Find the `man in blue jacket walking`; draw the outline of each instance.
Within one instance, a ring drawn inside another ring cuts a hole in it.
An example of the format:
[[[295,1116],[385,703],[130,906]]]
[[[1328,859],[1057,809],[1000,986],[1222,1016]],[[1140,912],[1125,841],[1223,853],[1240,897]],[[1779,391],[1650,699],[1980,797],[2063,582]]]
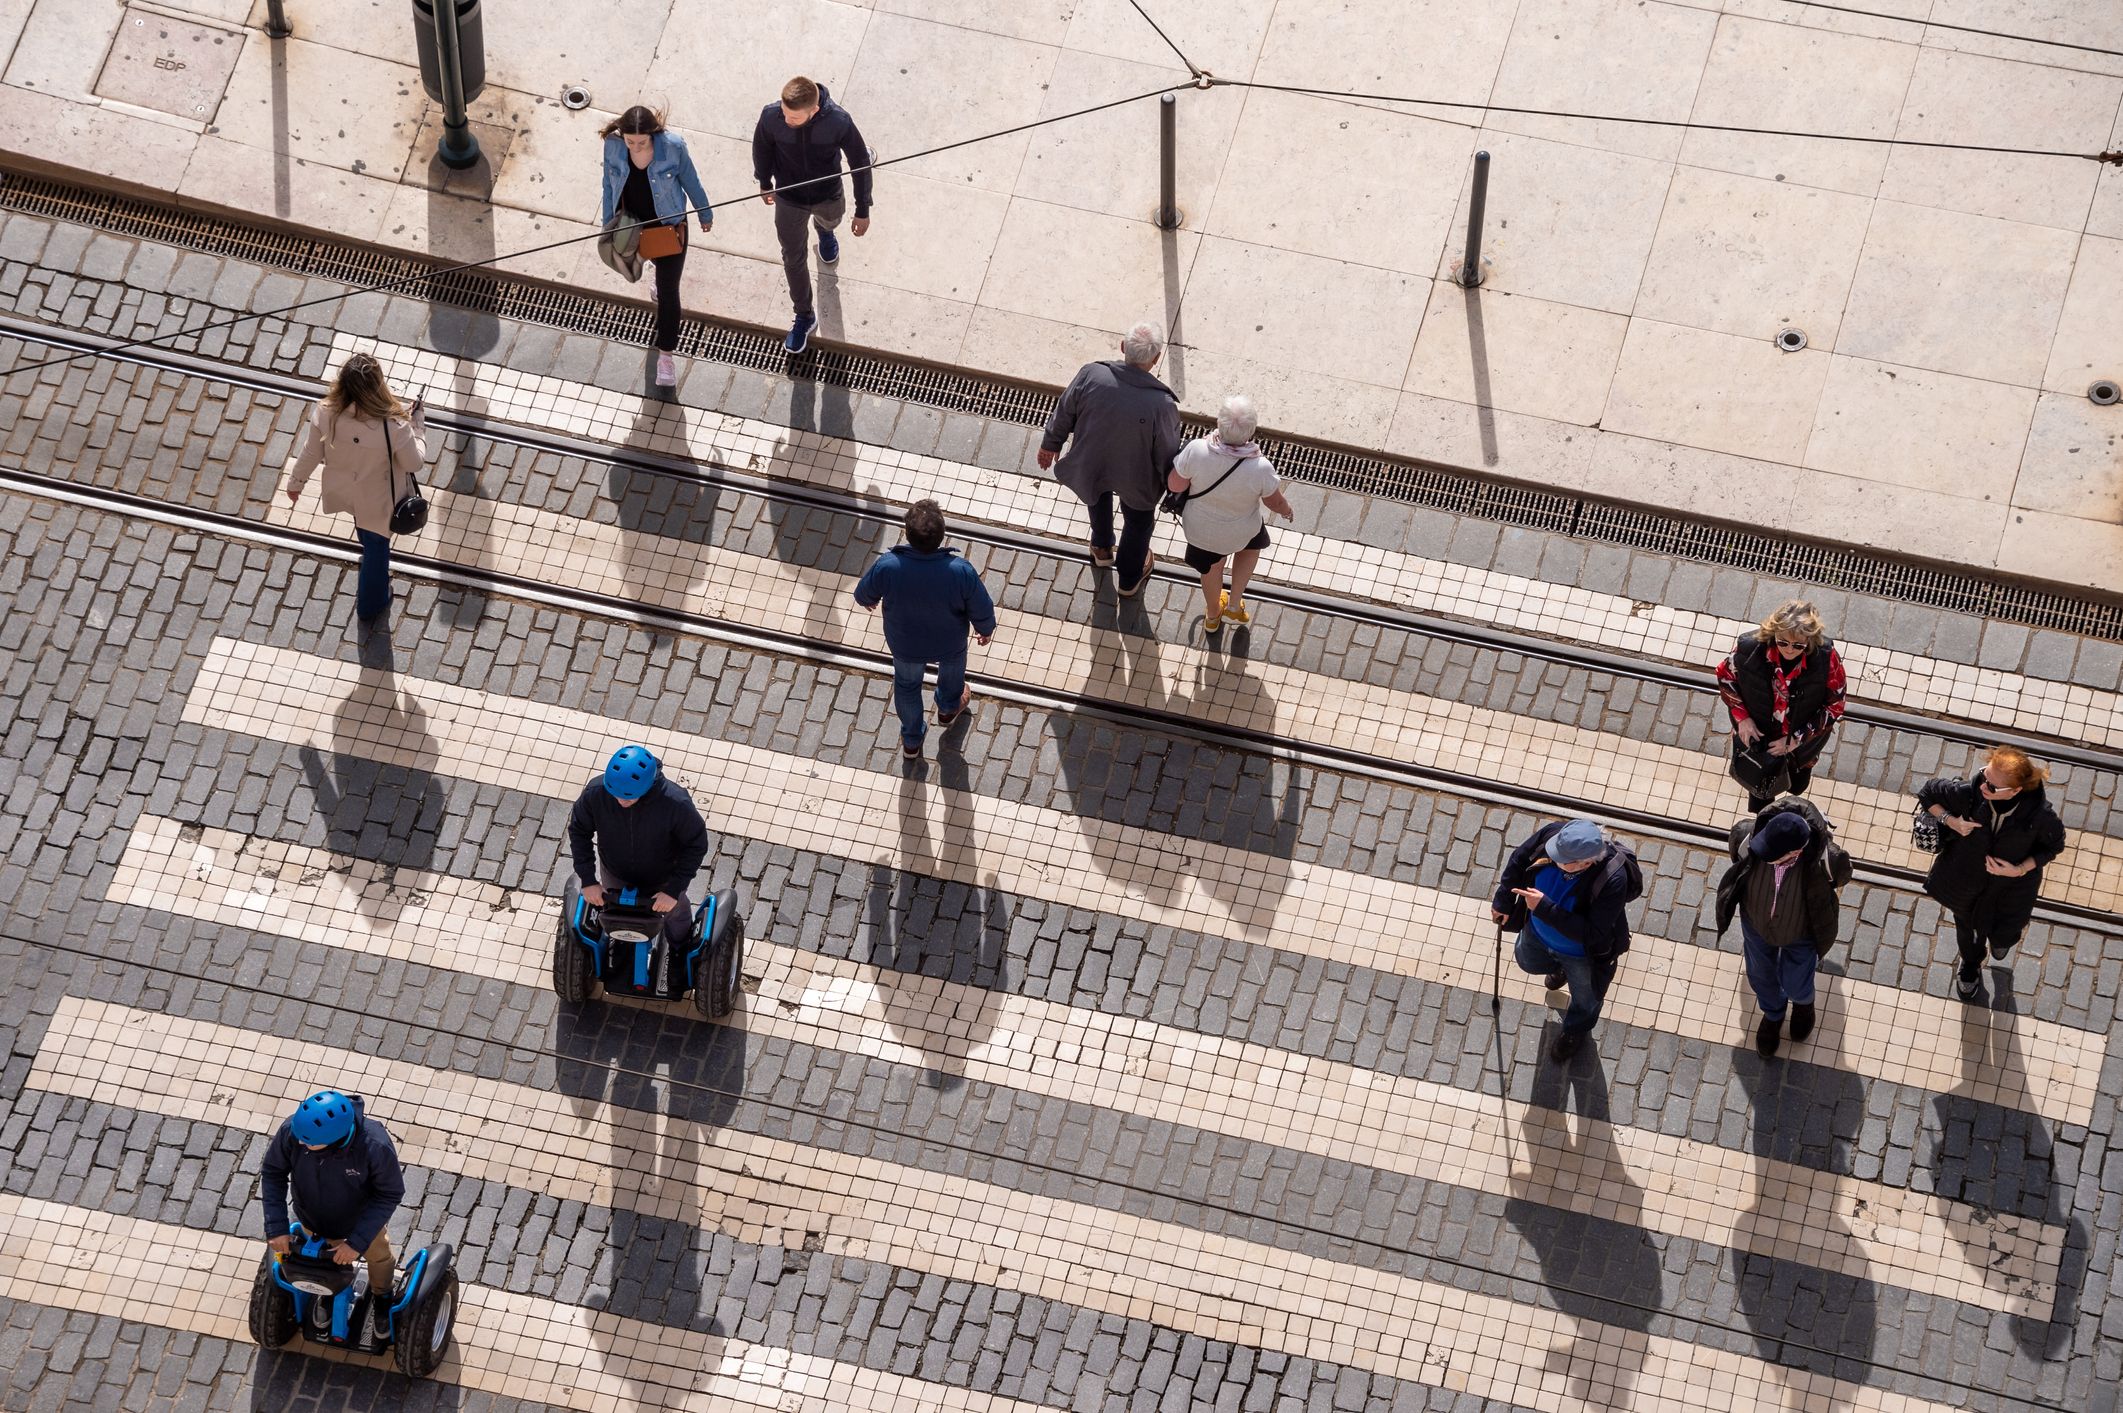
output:
[[[978,574],[955,550],[942,548],[947,526],[939,504],[931,498],[914,502],[904,517],[908,541],[881,555],[852,591],[855,601],[868,610],[883,604],[885,638],[894,658],[894,704],[901,721],[903,754],[909,759],[920,757],[926,727],[920,694],[928,664],[937,664],[936,704],[939,725],[949,727],[968,708],[971,692],[965,681],[968,630],[985,646],[997,628],[994,605]]]
[[[402,1169],[390,1136],[379,1121],[365,1117],[362,1098],[327,1089],[305,1099],[277,1131],[262,1161],[260,1188],[268,1244],[275,1253],[286,1255],[291,1246],[289,1198],[291,1192],[294,1214],[309,1234],[329,1239],[332,1258],[343,1266],[365,1259],[373,1293],[370,1310],[377,1338],[387,1338],[396,1264],[385,1228],[406,1194]]]

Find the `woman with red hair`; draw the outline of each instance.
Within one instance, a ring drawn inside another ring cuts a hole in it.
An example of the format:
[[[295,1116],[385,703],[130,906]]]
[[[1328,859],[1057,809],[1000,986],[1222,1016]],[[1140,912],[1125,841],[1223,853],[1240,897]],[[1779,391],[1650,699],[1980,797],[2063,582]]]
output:
[[[2045,798],[2046,771],[2016,747],[1993,747],[1982,769],[1968,780],[1944,778],[1930,781],[1917,794],[1919,808],[1940,822],[1940,848],[1926,881],[1926,891],[1953,915],[1960,959],[1956,993],[1965,1002],[1982,997],[1981,966],[1986,948],[1992,960],[2004,961],[2024,933],[2039,895],[2042,869],[2065,848],[2066,836],[2060,818]]]

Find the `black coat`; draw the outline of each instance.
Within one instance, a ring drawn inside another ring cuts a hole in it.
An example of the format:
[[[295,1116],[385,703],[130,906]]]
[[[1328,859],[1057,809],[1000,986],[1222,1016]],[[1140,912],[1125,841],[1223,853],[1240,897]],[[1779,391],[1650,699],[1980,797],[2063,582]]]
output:
[[[2014,797],[2012,810],[1994,834],[1989,826],[1990,806],[1979,793],[1980,771],[1968,780],[1943,778],[1930,781],[1917,792],[1918,806],[1925,809],[1938,804],[1947,814],[1979,823],[1966,837],[1942,825],[1939,852],[1926,879],[1925,891],[1958,917],[1975,925],[1987,937],[2016,937],[2030,919],[2040,892],[2043,867],[2065,849],[2066,831],[2039,784]],[[1984,862],[1988,856],[2013,865],[2033,858],[2036,868],[2022,877],[2002,877],[1989,873]]]
[[[762,190],[775,190],[777,200],[807,207],[828,204],[843,195],[841,158],[845,156],[854,181],[855,217],[862,218],[870,214],[873,186],[869,149],[851,117],[821,85],[819,111],[801,128],[791,128],[784,119],[779,101],[767,105],[761,112],[752,142],[755,177]]]
[[[295,1214],[313,1235],[347,1242],[358,1252],[364,1252],[404,1199],[403,1171],[391,1140],[381,1123],[364,1115],[362,1098],[351,1095],[357,1123],[345,1142],[314,1152],[296,1140],[285,1120],[267,1148],[261,1167],[260,1188],[267,1238],[290,1235],[288,1198],[291,1191]]]
[[[1762,731],[1765,743],[1786,734],[1774,716],[1774,689],[1769,655],[1774,649],[1755,629],[1738,637],[1728,659],[1734,685],[1753,724]],[[1819,646],[1808,650],[1798,674],[1790,683],[1787,722],[1793,732],[1802,731],[1814,724],[1828,705],[1833,643],[1825,638]],[[1832,735],[1832,727],[1783,758],[1765,757],[1771,767],[1803,767],[1822,755]]]
[[[1611,961],[1630,949],[1630,934],[1625,905],[1642,893],[1642,874],[1637,858],[1627,845],[1610,841],[1604,854],[1588,871],[1580,908],[1566,912],[1545,901],[1540,912],[1541,920],[1585,947],[1588,955],[1598,961]],[[1545,846],[1565,822],[1555,821],[1543,826],[1513,851],[1506,863],[1492,901],[1492,910],[1505,916],[1504,929],[1521,932],[1527,924],[1527,905],[1511,890],[1533,886],[1533,880],[1549,861]]]
[[[661,773],[648,792],[631,806],[621,806],[598,778],[583,790],[571,812],[568,836],[577,877],[585,886],[599,881],[598,863],[623,886],[663,892],[675,898],[683,894],[705,860],[709,842],[704,821],[687,793]]]
[[[1748,849],[1753,836],[1777,813],[1798,813],[1813,831],[1798,863],[1809,938],[1822,955],[1840,940],[1840,903],[1837,890],[1851,878],[1850,857],[1833,842],[1832,828],[1813,805],[1796,796],[1773,803],[1756,816],[1736,822],[1729,834],[1729,849],[1733,860],[1717,884],[1715,907],[1718,934],[1726,932],[1744,903],[1748,884],[1755,870],[1769,864]]]

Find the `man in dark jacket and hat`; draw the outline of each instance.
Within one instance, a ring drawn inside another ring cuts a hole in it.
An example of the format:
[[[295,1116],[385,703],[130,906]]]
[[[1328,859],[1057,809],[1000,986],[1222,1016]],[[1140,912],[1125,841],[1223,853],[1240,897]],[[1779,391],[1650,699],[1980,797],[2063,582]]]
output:
[[[1094,565],[1116,567],[1119,594],[1131,598],[1142,591],[1154,563],[1151,551],[1156,511],[1182,442],[1175,394],[1151,372],[1162,356],[1164,338],[1155,324],[1135,324],[1121,340],[1121,359],[1084,364],[1065,391],[1046,425],[1037,461],[1088,506],[1090,547]],[[1116,547],[1112,502],[1118,498],[1123,523]]]
[[[1936,779],[1918,791],[1918,808],[1941,823],[1939,850],[1924,887],[1954,918],[1960,962],[1955,993],[1966,1002],[1982,997],[1981,965],[1987,948],[1991,959],[2003,962],[2025,931],[2040,893],[2043,869],[2065,850],[2066,834],[2060,818],[2046,799],[2047,772],[2016,747],[1994,747],[1981,770],[1968,780]]]
[[[1507,861],[1492,902],[1492,916],[1501,928],[1520,932],[1513,954],[1523,972],[1544,976],[1550,991],[1568,986],[1571,1000],[1549,1055],[1559,1063],[1576,1054],[1597,1020],[1620,957],[1631,945],[1626,904],[1642,893],[1642,873],[1632,849],[1608,838],[1596,822],[1579,819],[1546,824],[1516,848]]]
[[[920,693],[929,663],[937,664],[936,704],[939,726],[951,727],[968,708],[971,692],[965,680],[969,631],[985,646],[997,628],[994,604],[977,571],[952,549],[943,548],[946,521],[936,500],[915,501],[904,516],[908,541],[881,555],[853,589],[854,600],[867,610],[883,606],[885,638],[894,658],[894,704],[901,722],[903,757],[912,760],[920,755],[926,727]]]
[[[1740,920],[1746,975],[1763,1013],[1756,1032],[1756,1050],[1765,1057],[1776,1054],[1787,1011],[1792,1041],[1805,1041],[1815,1026],[1815,976],[1819,960],[1839,940],[1840,910],[1837,890],[1851,877],[1848,854],[1834,844],[1830,825],[1809,802],[1794,797],[1777,802],[1731,829],[1729,847],[1733,860],[1716,886],[1717,929],[1722,935],[1736,914]]]
[[[343,1266],[365,1260],[375,1298],[369,1306],[377,1339],[387,1338],[396,1264],[385,1229],[405,1195],[402,1169],[390,1137],[380,1122],[365,1115],[362,1098],[327,1089],[305,1099],[280,1127],[268,1147],[261,1166],[260,1190],[267,1241],[274,1252],[285,1256],[293,1244],[288,1203],[308,1234],[329,1240],[331,1257]]]
[[[840,257],[835,229],[847,209],[841,178],[843,155],[852,174],[856,206],[850,232],[860,239],[869,227],[873,185],[870,151],[849,113],[833,101],[827,88],[800,75],[785,83],[779,101],[763,108],[752,139],[753,162],[762,200],[773,209],[794,316],[784,349],[792,355],[803,353],[817,322],[808,258],[808,237],[815,227],[821,264],[831,267]]]

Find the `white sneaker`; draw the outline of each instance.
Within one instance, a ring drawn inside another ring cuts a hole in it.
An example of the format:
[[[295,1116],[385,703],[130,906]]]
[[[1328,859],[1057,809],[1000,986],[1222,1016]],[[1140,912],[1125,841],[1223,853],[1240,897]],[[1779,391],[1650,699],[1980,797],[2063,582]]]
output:
[[[676,372],[675,361],[671,353],[660,351],[657,356],[655,381],[658,386],[667,387],[675,386]]]

